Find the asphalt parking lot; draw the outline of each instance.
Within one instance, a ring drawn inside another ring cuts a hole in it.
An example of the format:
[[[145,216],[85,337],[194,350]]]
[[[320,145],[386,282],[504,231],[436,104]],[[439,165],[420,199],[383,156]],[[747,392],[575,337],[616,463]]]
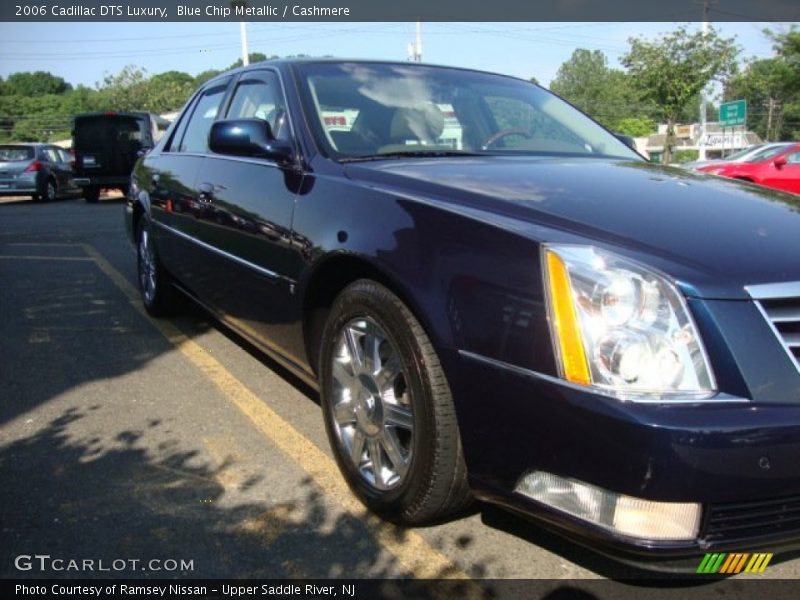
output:
[[[480,504],[460,519],[428,528],[404,531],[367,514],[346,488],[329,453],[316,394],[253,348],[193,307],[173,320],[152,320],[141,308],[135,286],[134,256],[124,236],[122,201],[107,199],[94,206],[75,199],[46,204],[23,201],[0,203],[0,529],[0,577],[377,578],[452,578],[482,581],[494,579],[548,579],[554,590],[568,580],[610,578],[638,588],[637,598],[662,597],[647,572],[604,558],[495,508]],[[760,578],[796,578],[800,573],[799,560],[778,555]],[[53,559],[89,561],[92,567],[74,571],[54,568]],[[19,562],[19,555],[50,555],[48,561]],[[700,587],[713,591],[715,583]]]

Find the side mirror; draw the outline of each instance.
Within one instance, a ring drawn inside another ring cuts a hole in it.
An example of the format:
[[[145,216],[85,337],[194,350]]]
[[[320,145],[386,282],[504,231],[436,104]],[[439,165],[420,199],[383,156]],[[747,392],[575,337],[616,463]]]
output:
[[[228,119],[213,123],[209,135],[209,147],[211,151],[221,154],[249,157],[261,157],[283,163],[290,162],[295,155],[291,144],[286,141],[275,139],[268,122],[261,119]]]
[[[778,169],[782,169],[787,163],[787,161],[785,157],[778,157],[773,161],[773,165]]]

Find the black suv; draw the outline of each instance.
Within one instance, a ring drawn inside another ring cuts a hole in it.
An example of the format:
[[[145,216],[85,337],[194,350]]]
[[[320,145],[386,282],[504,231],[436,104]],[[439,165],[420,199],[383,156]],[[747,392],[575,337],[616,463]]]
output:
[[[86,202],[97,202],[101,188],[117,188],[126,193],[131,172],[140,153],[153,147],[166,129],[169,122],[157,115],[145,112],[96,112],[80,114],[75,117],[72,133],[75,158],[74,171],[76,181],[82,189]]]

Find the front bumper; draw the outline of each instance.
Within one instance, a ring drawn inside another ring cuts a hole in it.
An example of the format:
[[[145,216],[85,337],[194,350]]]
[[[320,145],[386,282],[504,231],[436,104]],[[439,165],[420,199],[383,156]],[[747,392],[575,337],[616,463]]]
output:
[[[465,352],[451,352],[446,361],[459,373],[450,379],[458,405],[459,425],[472,487],[478,497],[520,512],[599,550],[623,556],[670,558],[713,552],[796,545],[800,538],[800,471],[797,466],[800,455],[800,405],[757,403],[727,395],[692,404],[637,404],[606,397],[550,377]],[[656,541],[620,535],[547,506],[514,491],[522,477],[534,470],[584,482],[611,492],[657,502],[702,503],[702,518],[697,539],[682,541]]]

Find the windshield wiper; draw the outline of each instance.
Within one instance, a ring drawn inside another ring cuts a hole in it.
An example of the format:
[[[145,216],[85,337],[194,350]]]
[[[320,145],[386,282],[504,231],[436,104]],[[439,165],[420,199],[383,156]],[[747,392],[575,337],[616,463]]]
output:
[[[485,156],[491,153],[483,152],[476,152],[453,150],[434,150],[418,150],[396,151],[378,154],[347,157],[339,159],[339,162],[345,163],[352,162],[372,161],[403,158],[417,158],[440,157]]]

